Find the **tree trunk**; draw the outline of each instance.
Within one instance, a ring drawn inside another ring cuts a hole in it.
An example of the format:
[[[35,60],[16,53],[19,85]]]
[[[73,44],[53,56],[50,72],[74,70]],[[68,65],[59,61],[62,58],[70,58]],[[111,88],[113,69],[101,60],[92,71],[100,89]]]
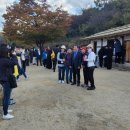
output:
[[[45,40],[36,40],[36,44],[38,48],[39,47],[41,51],[43,48],[43,46],[45,42]]]

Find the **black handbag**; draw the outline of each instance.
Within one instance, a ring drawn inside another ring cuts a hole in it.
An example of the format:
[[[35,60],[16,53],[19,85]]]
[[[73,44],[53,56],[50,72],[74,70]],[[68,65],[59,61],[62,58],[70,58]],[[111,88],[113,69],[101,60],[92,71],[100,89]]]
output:
[[[11,88],[16,88],[17,86],[17,84],[15,76],[12,74],[10,74],[8,78],[10,85]]]

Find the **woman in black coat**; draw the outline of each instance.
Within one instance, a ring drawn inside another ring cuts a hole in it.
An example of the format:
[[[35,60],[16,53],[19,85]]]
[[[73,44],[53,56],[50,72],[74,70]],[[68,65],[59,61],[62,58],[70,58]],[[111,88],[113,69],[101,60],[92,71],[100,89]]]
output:
[[[6,46],[7,45],[1,45],[0,48],[0,82],[3,88],[3,96],[4,94],[3,99],[3,113],[4,111],[3,119],[8,120],[6,119],[11,119],[15,116],[10,115],[8,112],[12,112],[8,110],[8,106],[10,98],[11,90],[10,84],[9,82],[9,78],[8,78],[11,73],[12,75],[13,71],[14,65],[16,65],[16,64],[15,60],[14,62],[12,58],[12,61],[11,58],[8,57],[9,53],[8,54],[8,50]]]
[[[47,69],[51,69],[52,67],[52,62],[51,57],[52,49],[51,51],[50,47],[48,47],[47,54],[47,60],[46,67]]]

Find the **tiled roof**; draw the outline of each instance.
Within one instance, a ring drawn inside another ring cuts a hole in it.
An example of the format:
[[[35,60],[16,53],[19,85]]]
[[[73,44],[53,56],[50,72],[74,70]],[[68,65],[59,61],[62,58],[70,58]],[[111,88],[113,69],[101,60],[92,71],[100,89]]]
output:
[[[114,28],[106,30],[107,31],[103,31],[90,36],[83,38],[80,39],[82,40],[94,40],[103,38],[107,38],[114,37],[122,35],[126,35],[130,34],[130,24],[129,24],[127,25],[126,25],[119,27]]]

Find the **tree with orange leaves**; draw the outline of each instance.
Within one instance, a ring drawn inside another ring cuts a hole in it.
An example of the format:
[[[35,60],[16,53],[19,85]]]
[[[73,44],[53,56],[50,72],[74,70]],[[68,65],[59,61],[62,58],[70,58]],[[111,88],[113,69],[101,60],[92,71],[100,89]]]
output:
[[[71,20],[71,16],[65,11],[63,11],[61,7],[56,8],[52,7],[44,0],[39,0],[41,1],[36,2],[33,0],[20,0],[19,4],[15,2],[14,4],[9,7],[7,7],[7,13],[3,15],[3,16],[5,20],[4,27],[3,31],[4,31],[5,36],[7,36],[10,41],[15,40],[19,40],[29,42],[34,42],[38,45],[36,46],[42,47],[44,43],[50,41],[55,40],[61,37],[65,36]]]

